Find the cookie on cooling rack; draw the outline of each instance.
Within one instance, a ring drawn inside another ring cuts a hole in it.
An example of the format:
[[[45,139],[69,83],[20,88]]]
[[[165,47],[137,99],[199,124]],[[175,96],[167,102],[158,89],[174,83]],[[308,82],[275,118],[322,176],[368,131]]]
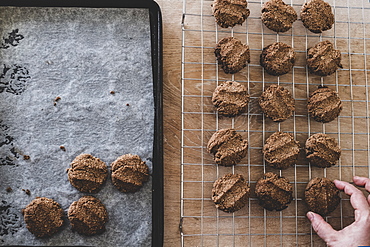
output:
[[[246,112],[249,100],[249,95],[246,87],[239,83],[234,81],[227,81],[217,86],[213,94],[212,101],[213,105],[217,108],[218,113],[225,116],[230,116],[230,117],[239,115],[242,113]]]
[[[222,177],[216,180],[213,185],[212,194],[212,199],[215,204],[216,208],[217,208],[225,212],[234,212],[244,207],[247,202],[250,195],[250,188],[248,184],[243,176],[239,174],[227,174]]]
[[[285,32],[292,28],[292,24],[297,20],[297,14],[293,7],[284,3],[284,1],[280,0],[270,0],[264,4],[262,10],[261,9],[262,14],[261,19],[265,26],[271,30],[278,32]]]
[[[330,4],[321,0],[312,0],[305,3],[302,7],[300,16],[304,26],[309,30],[314,33],[320,33],[327,30],[331,29],[334,23],[334,15],[331,8]]]
[[[326,134],[318,133],[313,135],[308,138],[305,144],[306,153],[306,157],[312,165],[323,168],[328,167],[334,166],[339,159],[341,154],[341,150],[337,143],[335,139]]]
[[[264,174],[264,176],[258,180],[256,184],[255,191],[257,197],[260,205],[266,209],[271,211],[275,210],[280,211],[288,207],[288,203],[289,205],[293,199],[293,187],[286,178],[278,176],[279,175],[269,172]]]
[[[326,76],[334,73],[338,68],[342,68],[341,61],[341,54],[340,50],[334,49],[334,45],[329,41],[323,41],[318,43],[313,47],[309,48],[307,51],[307,65],[310,72],[314,74],[322,76]]]
[[[299,152],[299,145],[298,141],[295,141],[292,135],[288,133],[280,132],[274,132],[271,136],[267,138],[265,144],[263,148],[263,152],[265,161],[271,166],[277,169],[285,169],[295,164],[298,158]]]
[[[214,159],[217,164],[225,166],[231,166],[236,164],[242,160],[247,154],[248,145],[248,141],[243,139],[242,136],[233,129],[221,129],[214,133],[207,144],[207,148],[210,153],[214,155]]]
[[[25,207],[22,212],[23,214],[27,229],[35,236],[41,238],[45,237],[49,237],[59,231],[63,224],[64,223],[63,218],[64,214],[63,210],[59,204],[55,201],[51,199],[43,197],[38,197]]]
[[[259,99],[259,104],[261,108],[265,115],[271,119],[276,122],[280,122],[285,120],[290,117],[295,109],[295,102],[290,92],[286,89],[279,85],[273,84],[265,89]]]
[[[295,61],[296,55],[294,49],[290,46],[284,43],[280,42],[276,42],[269,45],[264,48],[260,56],[260,65],[265,69],[267,73],[272,75],[279,76],[287,73],[293,68]]]
[[[234,74],[238,72],[242,69],[247,66],[250,61],[250,53],[249,46],[244,44],[236,38],[232,37],[227,37],[222,39],[218,42],[214,52],[216,57],[217,57],[218,61],[225,73],[230,74]]]
[[[340,202],[340,190],[335,186],[334,182],[327,178],[313,178],[307,185],[305,190],[304,197],[305,202],[308,206],[309,210],[324,216],[328,215],[336,209]]]
[[[317,121],[326,123],[331,121],[338,117],[342,109],[342,104],[341,100],[338,95],[338,93],[326,87],[320,87],[310,94],[307,106],[308,110],[310,116]]]
[[[246,0],[214,0],[212,7],[213,14],[216,20],[217,24],[223,28],[233,27],[238,24],[242,25],[246,19],[250,14],[250,10],[246,8],[248,4]]]

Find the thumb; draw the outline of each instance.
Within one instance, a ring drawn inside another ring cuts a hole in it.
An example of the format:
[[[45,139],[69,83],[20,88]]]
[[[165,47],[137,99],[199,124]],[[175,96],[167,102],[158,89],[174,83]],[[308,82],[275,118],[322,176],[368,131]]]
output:
[[[308,212],[307,214],[307,218],[311,221],[312,227],[319,237],[323,239],[325,242],[329,242],[329,240],[333,238],[337,231],[334,230],[329,223],[328,223],[318,214],[312,212]]]

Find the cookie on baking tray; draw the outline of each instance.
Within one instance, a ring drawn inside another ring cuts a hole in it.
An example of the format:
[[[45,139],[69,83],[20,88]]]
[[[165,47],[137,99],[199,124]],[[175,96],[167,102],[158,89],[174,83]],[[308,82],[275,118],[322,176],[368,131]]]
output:
[[[216,21],[219,26],[224,28],[233,27],[238,24],[242,25],[246,19],[250,14],[250,10],[246,8],[248,4],[246,0],[214,0],[212,7],[213,14],[216,20]]]
[[[63,218],[64,214],[63,210],[59,204],[55,200],[44,197],[38,197],[32,201],[22,211],[26,225],[27,229],[35,236],[40,238],[49,237],[59,231],[62,226],[64,222]]]
[[[227,212],[234,212],[244,207],[247,202],[250,195],[250,188],[244,177],[240,174],[227,174],[222,177],[216,180],[213,185],[212,194],[212,199],[218,209]]]
[[[233,129],[221,129],[214,133],[207,144],[207,148],[209,152],[214,155],[214,159],[217,164],[225,166],[231,166],[236,164],[242,160],[247,154],[248,148],[248,141],[243,139],[242,136]]]
[[[236,38],[232,37],[227,37],[222,39],[218,42],[214,52],[219,64],[220,64],[225,73],[230,74],[234,74],[238,72],[242,69],[247,66],[250,61],[250,53],[249,46],[244,44]]]
[[[330,4],[321,0],[312,0],[305,3],[302,7],[300,16],[304,26],[309,30],[314,33],[320,33],[327,30],[331,29],[334,23],[334,15],[331,8]]]
[[[98,158],[95,157],[90,154],[80,154],[74,159],[70,165],[71,167],[67,169],[68,177],[71,184],[77,189],[82,192],[89,193],[97,193],[102,187],[107,178],[108,174],[108,169],[105,163]]]
[[[130,192],[130,193],[138,191],[142,187],[144,183],[148,181],[150,177],[149,173],[149,169],[145,162],[141,160],[141,158],[137,155],[130,154],[126,154],[119,157],[111,164],[112,176],[112,181],[116,188],[122,192]]]
[[[297,20],[297,14],[293,7],[289,5],[285,4],[285,2],[281,0],[271,0],[264,3],[263,7],[261,11],[262,12],[261,19],[265,26],[271,30],[278,32],[285,32],[292,28],[292,24]]]
[[[77,201],[73,202],[70,206],[68,210],[68,217],[72,227],[72,230],[80,234],[90,236],[100,234],[105,231],[105,225],[108,220],[108,214],[106,209],[103,203],[98,199],[94,197],[90,196],[84,196]]]
[[[248,104],[249,100],[249,96],[247,88],[241,84],[237,82],[233,81],[227,81],[223,83],[216,87],[213,93],[212,100],[213,105],[215,106],[219,114],[226,116],[230,116],[230,117],[239,115],[247,111]]]

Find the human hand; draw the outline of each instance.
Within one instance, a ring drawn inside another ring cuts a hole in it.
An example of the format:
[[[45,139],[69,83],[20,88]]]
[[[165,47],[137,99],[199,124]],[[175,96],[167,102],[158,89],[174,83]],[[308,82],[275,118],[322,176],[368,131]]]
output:
[[[328,223],[318,214],[308,211],[307,216],[311,223],[313,228],[318,235],[320,237],[326,242],[328,246],[343,246],[347,247],[356,246],[370,246],[370,195],[366,198],[362,192],[354,186],[345,181],[333,180],[338,189],[343,190],[346,194],[350,196],[350,203],[354,209],[355,221],[350,225],[339,231],[334,230],[329,223]],[[370,178],[354,176],[353,180],[356,185],[364,187],[370,193]]]

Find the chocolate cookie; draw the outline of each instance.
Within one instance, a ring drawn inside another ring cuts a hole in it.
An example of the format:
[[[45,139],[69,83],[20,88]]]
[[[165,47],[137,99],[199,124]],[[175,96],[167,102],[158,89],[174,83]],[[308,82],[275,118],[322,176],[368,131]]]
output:
[[[338,117],[342,109],[342,103],[336,91],[334,91],[326,87],[320,87],[320,88],[311,93],[308,102],[307,108],[310,116],[317,121],[326,123],[331,121]]]
[[[263,148],[263,152],[265,161],[270,165],[275,168],[280,169],[285,169],[295,164],[298,158],[299,152],[299,146],[298,142],[294,140],[293,136],[288,133],[280,132],[276,132],[267,139]]]
[[[306,151],[306,157],[311,163],[313,165],[324,168],[327,167],[334,166],[339,159],[341,154],[341,150],[337,143],[335,139],[331,137],[326,134],[321,133],[317,133],[308,138],[305,145]]]
[[[234,74],[238,72],[246,66],[250,61],[250,53],[249,46],[244,44],[239,40],[233,37],[228,37],[222,39],[218,42],[214,52],[222,69],[223,69],[225,73],[230,74]]]
[[[231,166],[237,164],[240,160],[246,156],[248,147],[248,141],[243,139],[241,135],[237,133],[234,129],[221,129],[213,134],[208,143],[207,148],[210,153],[214,155],[214,159],[217,164],[225,166]]]
[[[302,7],[300,16],[304,26],[312,32],[315,33],[320,33],[327,30],[331,29],[334,22],[334,15],[332,11],[331,7],[328,3],[321,0],[311,0],[303,5]]]
[[[304,195],[305,196],[304,200],[308,206],[309,210],[317,213],[323,216],[327,215],[336,209],[340,202],[339,190],[331,180],[326,178],[314,178],[307,184]]]
[[[265,89],[259,99],[259,104],[266,116],[271,118],[274,122],[280,122],[285,120],[290,117],[295,109],[295,102],[290,92],[286,89],[279,85],[273,84]]]
[[[98,158],[95,157],[90,154],[81,154],[74,159],[71,164],[71,168],[67,169],[68,177],[71,184],[81,192],[90,193],[95,193],[99,191],[106,180],[108,173],[108,169],[105,163]]]
[[[233,81],[228,81],[217,86],[213,94],[212,101],[213,105],[216,107],[219,114],[232,117],[233,116],[239,115],[247,110],[249,99],[249,95],[247,89],[241,84],[237,82]]]
[[[238,24],[241,25],[247,19],[250,14],[249,8],[248,10],[247,8],[247,4],[248,4],[246,0],[214,0],[214,2],[212,6],[213,14],[215,17],[216,21],[218,25],[224,28],[233,27]]]
[[[284,43],[280,42],[276,42],[269,45],[264,48],[260,56],[260,65],[265,69],[267,73],[275,76],[279,76],[287,73],[293,68],[295,60],[296,55],[294,49],[288,45]]]
[[[270,29],[276,32],[285,32],[292,28],[292,24],[297,20],[297,14],[292,6],[286,4],[281,0],[270,0],[263,5],[261,19],[265,26]]]
[[[105,225],[108,220],[108,214],[106,209],[103,203],[98,199],[94,197],[90,196],[84,196],[77,201],[73,202],[70,206],[68,210],[68,217],[72,227],[72,230],[80,234],[89,236],[103,233],[105,230]]]
[[[45,237],[49,237],[60,230],[64,222],[63,217],[64,213],[60,205],[55,201],[51,199],[43,197],[38,197],[35,199],[22,210],[27,229],[33,234],[37,237],[41,238]]]
[[[323,41],[318,43],[314,47],[307,49],[307,65],[310,72],[314,74],[322,76],[326,76],[334,73],[338,68],[342,68],[341,61],[341,51],[334,49],[334,45],[329,41]]]
[[[288,179],[279,176],[271,172],[269,172],[264,174],[264,177],[259,179],[256,185],[255,192],[261,206],[268,210],[273,211],[273,210],[280,211],[288,207],[288,205],[293,199],[293,186],[289,183]]]
[[[143,184],[149,180],[149,169],[145,162],[141,160],[141,159],[138,155],[126,154],[119,157],[111,164],[112,170],[112,181],[116,188],[122,192],[134,192],[139,191]]]
[[[250,195],[250,189],[248,184],[243,176],[239,174],[227,174],[222,177],[216,180],[213,185],[212,194],[212,199],[215,204],[217,208],[225,212],[234,212],[244,207],[247,202]]]

